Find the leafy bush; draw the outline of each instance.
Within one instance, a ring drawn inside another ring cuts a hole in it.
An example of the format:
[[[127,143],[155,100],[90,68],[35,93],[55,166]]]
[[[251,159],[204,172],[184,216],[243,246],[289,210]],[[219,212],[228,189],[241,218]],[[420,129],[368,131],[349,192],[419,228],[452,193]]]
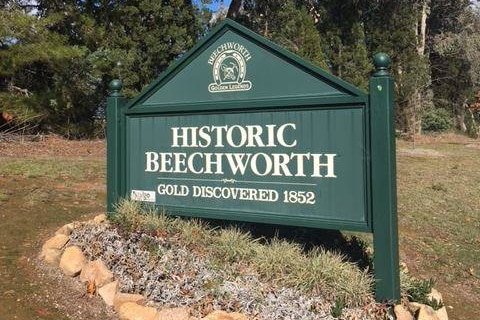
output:
[[[429,299],[429,295],[435,283],[433,279],[422,280],[414,279],[411,283],[410,287],[407,291],[407,296],[409,301],[416,302],[424,304],[431,306],[435,310],[437,310],[444,306],[443,305],[442,302],[434,299]]]
[[[422,119],[422,130],[429,132],[442,132],[450,129],[453,125],[452,121],[452,117],[450,113],[446,109],[440,108],[432,108],[427,110]]]

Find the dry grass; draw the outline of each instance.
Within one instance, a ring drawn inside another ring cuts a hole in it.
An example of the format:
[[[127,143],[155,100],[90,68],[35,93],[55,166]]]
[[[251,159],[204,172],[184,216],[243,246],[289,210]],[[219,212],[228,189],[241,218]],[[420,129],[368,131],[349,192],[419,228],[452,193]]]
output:
[[[443,294],[447,304],[453,305],[453,319],[472,319],[472,315],[478,312],[475,306],[480,303],[480,201],[480,149],[471,147],[472,140],[456,136],[450,139],[449,136],[427,137],[414,145],[410,142],[398,141],[398,150],[411,150],[407,152],[398,152],[397,160],[398,184],[398,202],[401,258],[406,263],[413,274],[424,279],[432,278],[436,279],[436,286]],[[418,153],[417,149],[431,151]],[[478,146],[478,140],[473,142]]]
[[[0,166],[2,174],[6,175],[21,176],[28,178],[69,179],[77,181],[83,181],[92,176],[98,176],[98,173],[104,171],[105,165],[101,163],[89,161],[77,161],[73,162],[68,160],[36,159],[24,159],[2,158],[0,156]]]
[[[361,270],[354,264],[346,261],[345,257],[316,247],[306,252],[300,244],[277,238],[269,240],[253,238],[250,234],[234,226],[213,228],[204,222],[196,219],[186,219],[170,217],[162,213],[155,214],[150,207],[145,207],[136,202],[122,201],[118,206],[116,215],[112,219],[120,228],[126,231],[148,231],[178,241],[181,245],[197,252],[199,256],[204,256],[218,268],[225,271],[234,279],[237,274],[244,273],[248,270],[256,273],[265,281],[270,281],[272,285],[289,287],[298,289],[307,294],[316,294],[321,293],[334,301],[340,299],[350,306],[362,305],[366,301],[371,301],[373,280],[370,274]]]

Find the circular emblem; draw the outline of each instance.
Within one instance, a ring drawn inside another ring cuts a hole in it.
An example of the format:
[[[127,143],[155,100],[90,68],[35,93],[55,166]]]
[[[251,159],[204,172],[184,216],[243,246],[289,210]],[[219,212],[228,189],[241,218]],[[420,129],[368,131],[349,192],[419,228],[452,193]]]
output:
[[[247,91],[251,89],[252,85],[250,81],[245,80],[246,74],[246,61],[242,53],[234,49],[222,50],[213,60],[212,58],[212,71],[214,83],[211,83],[208,87],[209,92],[214,93],[218,92],[239,91]]]

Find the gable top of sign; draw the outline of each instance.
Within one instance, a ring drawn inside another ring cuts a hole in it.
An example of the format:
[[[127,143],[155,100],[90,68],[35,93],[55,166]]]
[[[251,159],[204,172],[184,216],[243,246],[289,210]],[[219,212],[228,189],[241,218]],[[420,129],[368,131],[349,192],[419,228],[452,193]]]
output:
[[[366,93],[352,85],[336,77],[293,54],[261,36],[231,20],[227,19],[214,29],[194,47],[174,63],[139,95],[128,103],[127,110],[146,112],[150,110],[174,111],[176,106],[202,106],[207,109],[223,105],[232,107],[236,105],[244,107],[249,104],[278,106],[289,105],[289,101],[299,104],[324,104],[328,104],[366,100]]]

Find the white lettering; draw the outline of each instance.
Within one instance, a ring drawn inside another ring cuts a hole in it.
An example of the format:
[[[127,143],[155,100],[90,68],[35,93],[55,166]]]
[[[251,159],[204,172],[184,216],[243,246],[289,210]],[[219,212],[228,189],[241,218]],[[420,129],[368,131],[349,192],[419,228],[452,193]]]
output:
[[[327,175],[324,177],[331,178],[335,178],[337,177],[334,172],[334,158],[337,154],[324,154],[327,158],[327,163],[321,163],[319,158],[323,155],[321,154],[312,154],[313,160],[313,172],[312,177],[323,177],[320,172],[321,167],[326,167],[327,169]]]
[[[154,172],[158,171],[159,166],[158,161],[159,156],[158,155],[156,152],[145,152],[146,158],[146,167],[145,172]]]
[[[288,126],[292,127],[295,131],[296,129],[296,125],[292,123],[288,123],[281,125],[277,132],[277,139],[280,144],[281,145],[285,147],[293,147],[297,145],[297,143],[296,139],[290,144],[288,144],[285,142],[284,133],[285,128]]]

